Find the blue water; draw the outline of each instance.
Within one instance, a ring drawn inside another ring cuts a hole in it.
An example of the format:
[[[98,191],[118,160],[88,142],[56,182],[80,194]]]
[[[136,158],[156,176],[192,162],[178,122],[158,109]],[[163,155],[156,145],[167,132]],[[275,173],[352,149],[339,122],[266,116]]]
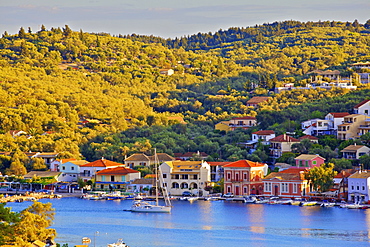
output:
[[[202,247],[249,246],[257,247],[278,246],[370,246],[370,209],[365,210],[336,208],[304,207],[285,205],[244,204],[239,202],[221,201],[198,201],[191,203],[184,201],[174,201],[171,214],[135,213],[123,211],[130,208],[132,201],[93,201],[76,198],[63,198],[61,199],[44,199],[40,202],[51,202],[56,211],[53,227],[58,233],[56,241],[61,244],[68,243],[69,247],[80,244],[82,237],[89,237],[92,241],[91,246],[105,246],[121,238],[131,247],[170,246],[198,246]],[[22,203],[7,203],[15,211],[21,210],[32,204],[27,202]]]

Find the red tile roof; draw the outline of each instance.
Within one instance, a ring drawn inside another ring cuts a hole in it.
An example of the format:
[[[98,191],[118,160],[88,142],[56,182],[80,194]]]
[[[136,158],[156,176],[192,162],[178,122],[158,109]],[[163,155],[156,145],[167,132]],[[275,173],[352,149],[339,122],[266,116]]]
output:
[[[279,136],[278,136],[274,138],[270,139],[270,142],[300,142],[299,140],[289,136],[289,135],[284,134]]]
[[[81,167],[105,167],[120,166],[124,166],[124,164],[119,163],[104,159],[99,159],[101,160],[97,160],[80,166]]]
[[[254,97],[253,97],[247,101],[247,104],[257,104],[268,100],[270,98],[268,97],[260,96],[256,96]]]
[[[259,131],[254,132],[251,134],[264,135],[270,135],[276,133],[272,130],[261,130]]]
[[[96,174],[99,175],[126,175],[130,173],[139,173],[139,171],[131,169],[132,168],[122,167],[117,167],[113,168],[108,168],[97,172]]]
[[[333,115],[334,118],[339,118],[344,117],[351,114],[347,113],[349,112],[345,112],[341,113],[331,113],[329,114]]]
[[[358,104],[354,106],[355,109],[360,107],[370,101],[370,99],[366,100],[365,100]]]
[[[264,163],[254,162],[247,160],[238,160],[240,161],[236,161],[223,166],[224,167],[260,167],[265,165]]]

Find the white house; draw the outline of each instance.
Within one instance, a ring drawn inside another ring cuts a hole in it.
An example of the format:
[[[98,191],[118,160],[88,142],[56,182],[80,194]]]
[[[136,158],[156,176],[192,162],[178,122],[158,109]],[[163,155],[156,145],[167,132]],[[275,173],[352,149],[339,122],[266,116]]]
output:
[[[210,166],[207,162],[203,161],[169,161],[161,164],[159,168],[160,169],[162,186],[166,188],[168,192],[172,195],[181,195],[185,191],[191,191],[195,194],[204,195],[208,193],[204,189],[210,181]]]
[[[368,99],[369,100],[365,100],[355,106],[354,107],[354,112],[355,114],[359,114],[363,115],[370,116],[370,100]]]
[[[60,166],[60,172],[62,172],[62,178],[64,182],[76,182],[78,179],[80,172],[80,166],[85,164],[89,163],[88,161],[84,160],[73,160],[65,163]]]
[[[358,171],[350,176],[349,175],[348,182],[348,201],[355,202],[369,202],[370,182],[370,172],[364,171]]]

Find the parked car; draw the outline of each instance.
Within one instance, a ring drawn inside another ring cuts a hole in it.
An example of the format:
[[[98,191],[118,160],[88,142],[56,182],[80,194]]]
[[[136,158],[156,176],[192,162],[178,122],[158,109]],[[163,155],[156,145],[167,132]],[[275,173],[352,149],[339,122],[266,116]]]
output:
[[[223,197],[230,198],[234,197],[233,193],[230,192],[225,194],[224,193]]]
[[[187,197],[194,196],[194,194],[189,191],[184,191],[182,194],[182,196]]]

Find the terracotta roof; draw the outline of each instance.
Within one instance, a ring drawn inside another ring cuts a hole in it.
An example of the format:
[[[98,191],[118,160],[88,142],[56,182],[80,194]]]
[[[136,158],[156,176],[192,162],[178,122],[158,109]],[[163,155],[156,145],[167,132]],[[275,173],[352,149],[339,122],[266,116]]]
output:
[[[202,165],[202,161],[184,161],[177,160],[173,161],[167,162],[165,163],[167,164],[173,168],[174,170],[187,169],[192,169],[192,170],[196,169],[200,169]]]
[[[324,160],[326,159],[320,156],[321,155],[306,154],[302,154],[295,158],[297,160],[310,160],[314,159],[318,157],[322,158]]]
[[[108,168],[97,172],[96,174],[99,175],[126,175],[130,173],[139,173],[139,171],[131,169],[132,168],[122,167],[117,167],[113,168]]]
[[[124,161],[150,161],[149,157],[147,155],[143,154],[140,154],[136,153],[132,155],[125,159]]]
[[[224,167],[261,167],[265,165],[264,163],[255,162],[247,160],[241,160],[233,162],[232,162],[228,164],[223,166]]]
[[[353,151],[354,152],[363,147],[366,147],[363,145],[350,145],[348,146],[342,150],[340,151],[343,152],[349,152]]]
[[[243,116],[245,117],[240,117],[232,118],[232,120],[241,120],[245,119],[256,120],[256,118],[251,116]]]
[[[334,118],[340,118],[344,117],[348,115],[351,115],[347,112],[342,112],[344,113],[331,113],[329,114],[333,115]]]
[[[289,136],[289,135],[284,134],[279,136],[278,136],[274,138],[270,139],[270,142],[300,142],[299,140]]]
[[[334,176],[334,178],[344,178],[342,177],[346,178],[352,175],[353,173],[348,172],[344,170],[341,171],[341,172]]]
[[[276,133],[272,130],[262,130],[254,132],[251,134],[264,135],[269,135],[274,134]]]
[[[310,135],[306,135],[301,137],[297,138],[300,140],[306,139],[313,140],[318,140],[318,138]]]
[[[211,166],[222,166],[232,163],[230,162],[206,162]]]
[[[103,159],[99,159],[101,160],[97,160],[80,166],[83,167],[105,167],[120,166],[124,166],[124,164],[115,162],[109,160]]]
[[[253,97],[247,101],[247,104],[257,104],[268,100],[270,98],[268,97],[260,96],[256,96],[254,97]]]
[[[370,99],[366,100],[365,100],[358,104],[354,106],[354,109],[358,108],[370,101]]]
[[[276,172],[272,172],[263,179],[264,180],[268,180],[275,179],[275,178],[280,180],[289,181],[302,181],[306,180],[304,177],[304,173],[292,173]]]
[[[282,171],[278,172],[281,173],[287,173],[296,174],[307,171],[309,170],[306,168],[289,168],[287,169],[286,169]]]
[[[130,183],[133,184],[149,184],[154,185],[155,183],[155,179],[153,178],[139,178],[141,179],[136,179],[132,182]]]

